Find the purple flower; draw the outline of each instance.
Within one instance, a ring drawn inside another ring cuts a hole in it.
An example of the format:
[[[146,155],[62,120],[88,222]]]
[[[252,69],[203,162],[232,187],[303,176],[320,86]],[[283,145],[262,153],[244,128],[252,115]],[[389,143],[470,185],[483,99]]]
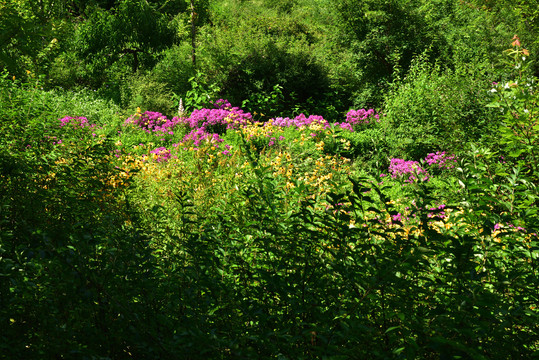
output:
[[[423,181],[428,181],[430,175],[423,169],[422,169],[417,161],[406,161],[402,159],[395,158],[390,160],[389,172],[392,178],[405,178],[404,182],[412,183],[418,181],[419,178]]]
[[[311,115],[307,118],[304,114],[300,114],[293,119],[287,117],[285,118],[279,117],[272,119],[272,123],[274,126],[285,127],[293,127],[300,128],[305,127],[311,125],[319,125],[325,128],[328,128],[332,125],[321,116],[315,115]]]
[[[346,123],[350,124],[351,127],[356,127],[362,124],[368,124],[371,122],[379,122],[379,115],[375,113],[375,109],[359,109],[357,110],[350,110],[347,114],[346,119]]]
[[[232,108],[231,104],[227,101],[229,100],[222,99],[218,99],[213,105],[217,108],[220,109],[227,109]]]
[[[193,145],[196,147],[200,146],[202,142],[213,143],[218,149],[220,143],[224,141],[224,140],[220,138],[218,134],[210,134],[206,132],[202,128],[198,128],[200,129],[193,130],[189,133],[183,138],[182,142],[185,143],[192,141]]]
[[[437,211],[437,213],[428,213],[427,216],[429,218],[437,218],[442,219],[446,218],[446,213],[443,211],[441,210],[445,209],[446,206],[443,204],[436,207],[430,208],[429,210],[433,211]]]
[[[179,122],[191,128],[201,128],[210,133],[214,133],[223,134],[226,130],[239,128],[248,125],[252,123],[252,117],[250,113],[245,113],[240,109],[236,107],[232,107],[228,101],[221,99],[215,103],[216,108],[212,109],[200,109],[194,110],[189,118],[179,119]]]
[[[164,147],[160,147],[150,151],[150,153],[158,155],[156,157],[156,161],[159,162],[165,162],[169,160],[171,156],[171,151]]]
[[[447,154],[445,151],[442,152],[438,151],[435,153],[430,153],[426,156],[425,160],[429,166],[437,165],[438,169],[449,169],[454,168],[454,165],[457,161],[456,156]]]
[[[60,120],[60,127],[63,127],[71,123],[73,127],[77,127],[81,128],[90,127],[92,128],[95,127],[95,124],[89,124],[87,118],[85,117],[73,117],[67,116],[58,120]]]

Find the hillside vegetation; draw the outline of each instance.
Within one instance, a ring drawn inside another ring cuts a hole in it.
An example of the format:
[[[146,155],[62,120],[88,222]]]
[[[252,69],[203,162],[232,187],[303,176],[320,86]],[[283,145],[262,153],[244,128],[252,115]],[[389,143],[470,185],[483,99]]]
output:
[[[0,2],[0,338],[0,359],[531,359],[539,356],[539,144],[538,103],[539,3],[535,0],[520,1],[296,0],[6,0]]]

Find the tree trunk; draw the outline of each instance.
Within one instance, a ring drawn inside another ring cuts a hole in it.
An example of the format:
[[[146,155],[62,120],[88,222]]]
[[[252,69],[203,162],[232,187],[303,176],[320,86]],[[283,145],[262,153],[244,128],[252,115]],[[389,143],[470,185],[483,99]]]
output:
[[[196,68],[196,29],[195,25],[196,19],[197,13],[196,15],[194,4],[194,0],[191,0],[190,4],[191,6],[191,32],[192,52],[192,59],[193,67]]]

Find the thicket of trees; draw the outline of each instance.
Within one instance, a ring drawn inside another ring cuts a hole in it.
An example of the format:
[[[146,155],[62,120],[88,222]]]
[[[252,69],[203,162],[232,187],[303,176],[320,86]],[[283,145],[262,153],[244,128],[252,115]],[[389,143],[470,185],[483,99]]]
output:
[[[511,2],[467,1],[354,1],[342,0],[292,1],[204,1],[200,0],[150,1],[146,0],[92,1],[10,1],[2,2],[0,66],[16,77],[26,76],[26,70],[45,76],[45,86],[71,89],[89,87],[125,107],[137,105],[166,107],[170,113],[192,87],[189,79],[196,77],[199,86],[239,105],[246,102],[248,110],[267,105],[269,98],[275,103],[265,111],[271,116],[292,109],[335,116],[351,107],[381,106],[390,89],[406,76],[414,59],[419,57],[459,76],[468,78],[470,82],[498,80],[501,74],[501,54],[508,46],[508,41],[516,34],[532,53],[537,49],[537,5],[534,1]],[[537,72],[539,68],[535,62],[530,65],[530,72]],[[153,94],[151,100],[146,95],[149,91]]]
[[[9,1],[1,3],[0,67],[19,79],[39,75],[43,87],[76,91],[82,88],[95,90],[98,95],[132,111],[137,107],[174,115],[181,99],[188,110],[204,106],[210,98],[224,98],[248,111],[256,111],[268,117],[281,115],[318,114],[332,120],[340,119],[348,109],[365,107],[384,108],[394,125],[387,136],[416,141],[416,134],[428,134],[417,141],[430,145],[441,139],[441,146],[484,135],[490,130],[481,126],[491,121],[484,107],[489,100],[483,90],[488,84],[510,78],[503,54],[516,34],[532,55],[538,50],[538,12],[535,1],[510,2],[468,1],[351,1],[345,0],[289,1],[189,0],[161,1],[135,0],[103,1]],[[526,73],[538,75],[539,66],[533,55],[525,60]],[[425,150],[408,148],[399,141],[399,149],[415,155]],[[419,95],[435,94],[436,102],[429,101]],[[455,136],[442,135],[444,129]],[[436,124],[425,128],[434,118]]]

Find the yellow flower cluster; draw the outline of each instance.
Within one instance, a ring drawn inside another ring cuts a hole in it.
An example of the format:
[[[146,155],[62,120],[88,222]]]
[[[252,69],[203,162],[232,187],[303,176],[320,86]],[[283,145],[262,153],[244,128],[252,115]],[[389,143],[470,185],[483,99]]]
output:
[[[300,138],[301,139],[297,139],[297,138],[293,140],[294,143],[298,143],[298,141],[300,145],[303,146],[305,142],[306,141],[308,140],[307,136],[303,133],[301,133]]]
[[[308,125],[308,129],[311,131],[323,131],[324,129],[324,128],[321,124],[317,123],[312,123]]]
[[[248,141],[252,138],[275,137],[280,135],[284,133],[284,131],[281,127],[273,125],[273,121],[271,118],[267,123],[263,123],[257,122],[251,125],[244,127],[236,132],[242,132],[246,137]]]
[[[351,145],[350,141],[349,141],[345,139],[340,139],[340,141],[343,145],[343,149],[346,150],[350,150]]]
[[[296,182],[300,182],[306,185],[314,192],[314,196],[325,195],[332,190],[332,180],[336,177],[340,177],[349,175],[351,170],[349,159],[332,156],[321,156],[317,159],[307,158],[304,164],[297,164],[292,154],[286,151],[279,151],[274,158],[268,158],[263,165],[272,167],[274,177],[283,177],[286,182],[286,188],[290,189],[294,187]]]

